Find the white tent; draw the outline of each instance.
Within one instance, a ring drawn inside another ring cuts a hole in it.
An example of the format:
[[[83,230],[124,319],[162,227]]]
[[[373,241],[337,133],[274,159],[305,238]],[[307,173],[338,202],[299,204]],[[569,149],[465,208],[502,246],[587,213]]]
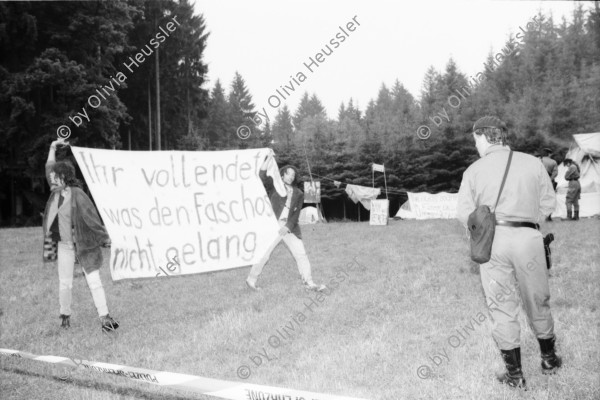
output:
[[[307,206],[301,210],[299,218],[299,225],[315,224],[319,222],[326,222],[319,210],[315,207],[311,206]]]
[[[596,215],[600,215],[600,132],[595,133],[581,134],[573,134],[575,142],[571,147],[565,158],[571,159],[579,165],[580,171],[581,197],[579,201],[580,207],[580,217],[588,217]],[[567,168],[562,164],[558,166],[557,187],[557,207],[552,217],[566,218],[566,206],[565,201],[568,187],[568,183],[564,178]]]

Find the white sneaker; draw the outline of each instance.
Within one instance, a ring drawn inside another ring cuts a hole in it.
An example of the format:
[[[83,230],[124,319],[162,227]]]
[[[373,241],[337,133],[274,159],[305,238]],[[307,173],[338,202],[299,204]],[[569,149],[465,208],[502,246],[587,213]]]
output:
[[[250,279],[246,279],[246,283],[247,287],[254,291],[260,291],[261,289],[262,288],[257,287],[255,282],[250,281]]]
[[[304,286],[305,290],[310,291],[321,292],[327,289],[327,287],[326,286],[322,284],[318,285],[313,282],[309,283],[305,283]]]

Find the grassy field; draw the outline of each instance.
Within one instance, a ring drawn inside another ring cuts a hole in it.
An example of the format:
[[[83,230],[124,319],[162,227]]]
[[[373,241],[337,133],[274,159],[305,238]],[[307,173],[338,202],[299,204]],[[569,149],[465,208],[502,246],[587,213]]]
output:
[[[146,280],[112,282],[107,267],[101,271],[111,313],[123,324],[116,335],[103,335],[85,280],[79,273],[74,282],[72,328],[66,332],[59,328],[57,264],[41,262],[41,228],[0,229],[0,347],[45,355],[57,355],[242,382],[237,371],[244,364],[251,369],[246,382],[373,399],[600,399],[600,269],[600,220],[585,220],[577,222],[552,222],[543,227],[543,232],[554,232],[554,265],[551,271],[551,304],[558,338],[557,347],[565,365],[556,376],[541,375],[538,345],[521,312],[523,368],[530,389],[526,393],[497,384],[493,374],[504,367],[491,336],[489,318],[464,335],[465,329],[481,313],[487,315],[477,267],[469,262],[466,234],[456,221],[391,221],[388,227],[371,227],[366,223],[332,223],[302,228],[316,283],[336,281],[337,287],[310,311],[305,306],[317,297],[302,290],[294,261],[284,246],[277,247],[258,284],[264,288],[259,294],[248,291],[243,284],[249,268],[206,274]],[[210,398],[132,381],[124,378],[37,362],[0,357],[0,399],[149,399]],[[306,316],[288,337],[276,344],[272,337],[301,312]],[[436,365],[430,357],[444,351],[447,357]],[[465,338],[450,339],[460,329]],[[266,351],[260,365],[256,366],[258,354]]]

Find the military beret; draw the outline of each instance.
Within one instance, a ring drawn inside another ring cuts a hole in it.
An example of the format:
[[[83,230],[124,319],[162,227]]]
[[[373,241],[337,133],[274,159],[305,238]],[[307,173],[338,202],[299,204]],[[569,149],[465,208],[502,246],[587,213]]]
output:
[[[542,150],[548,154],[552,154],[554,152],[549,148],[545,148]]]
[[[477,120],[473,126],[473,131],[474,131],[481,128],[492,127],[499,128],[505,131],[507,130],[506,124],[501,120],[498,118],[494,116],[485,116]]]

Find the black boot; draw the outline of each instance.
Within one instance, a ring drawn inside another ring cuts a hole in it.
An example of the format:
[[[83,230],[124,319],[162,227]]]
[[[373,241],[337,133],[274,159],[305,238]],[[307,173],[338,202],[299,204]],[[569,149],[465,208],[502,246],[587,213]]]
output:
[[[507,371],[501,374],[497,375],[499,381],[513,387],[526,389],[526,382],[523,376],[521,365],[521,361],[520,348],[518,347],[511,350],[501,350],[501,352]]]
[[[100,317],[102,325],[102,330],[105,334],[106,333],[114,331],[119,327],[119,323],[115,320],[108,314],[107,315]]]
[[[567,209],[567,218],[568,220],[572,220],[573,219],[572,217],[572,213],[571,209]]]
[[[61,314],[60,317],[62,321],[61,324],[61,328],[67,329],[70,328],[70,316]]]
[[[574,212],[574,220],[579,220],[579,210],[575,211]]]
[[[539,344],[540,346],[542,362],[541,363],[542,369],[542,373],[546,375],[554,374],[558,368],[563,364],[561,358],[556,355],[555,350],[555,337],[548,339],[538,339]]]

